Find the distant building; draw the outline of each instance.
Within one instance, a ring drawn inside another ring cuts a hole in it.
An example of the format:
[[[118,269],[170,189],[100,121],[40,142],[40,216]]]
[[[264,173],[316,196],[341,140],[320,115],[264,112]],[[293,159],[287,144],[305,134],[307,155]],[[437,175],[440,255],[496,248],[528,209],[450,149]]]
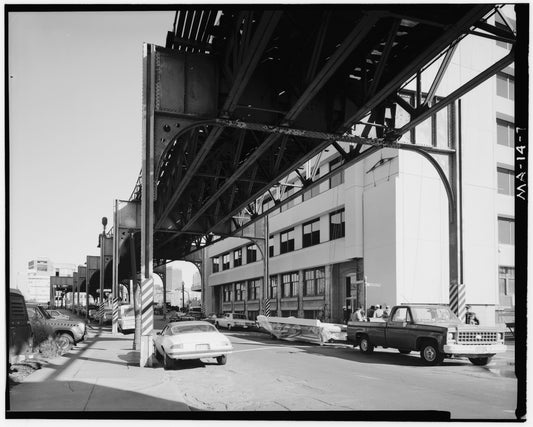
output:
[[[74,272],[78,268],[76,264],[60,263],[54,263],[48,258],[40,257],[29,261],[28,264],[25,298],[30,302],[42,303],[46,303],[50,301],[50,276],[65,276],[72,277]]]
[[[201,292],[201,276],[199,272],[194,272],[193,275],[192,280],[191,291],[197,292]]]

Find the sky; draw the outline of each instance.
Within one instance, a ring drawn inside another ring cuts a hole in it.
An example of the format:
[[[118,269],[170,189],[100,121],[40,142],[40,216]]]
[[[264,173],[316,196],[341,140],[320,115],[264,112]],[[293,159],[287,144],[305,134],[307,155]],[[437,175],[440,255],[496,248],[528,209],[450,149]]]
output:
[[[25,273],[28,261],[36,257],[46,257],[57,263],[84,264],[87,255],[99,255],[98,236],[102,229],[101,217],[108,217],[108,230],[112,225],[114,199],[129,200],[141,168],[142,126],[142,64],[143,42],[164,45],[167,31],[172,30],[174,12],[121,12],[14,12],[8,14],[8,97],[9,138],[7,142],[9,185],[9,255],[11,286],[19,273]],[[192,273],[194,267],[183,272],[185,281]]]

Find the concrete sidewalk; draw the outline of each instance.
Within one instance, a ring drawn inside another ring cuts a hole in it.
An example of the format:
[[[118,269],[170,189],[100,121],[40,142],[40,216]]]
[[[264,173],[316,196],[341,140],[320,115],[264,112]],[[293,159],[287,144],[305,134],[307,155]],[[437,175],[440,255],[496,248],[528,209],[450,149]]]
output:
[[[162,367],[146,368],[139,368],[139,352],[132,350],[133,336],[120,334],[113,336],[109,326],[102,327],[90,325],[88,338],[65,355],[51,359],[40,369],[31,374],[20,384],[12,388],[9,393],[10,411],[22,411],[26,412],[43,411],[190,411],[189,407],[184,403],[177,384],[169,382],[164,377],[164,371]]]

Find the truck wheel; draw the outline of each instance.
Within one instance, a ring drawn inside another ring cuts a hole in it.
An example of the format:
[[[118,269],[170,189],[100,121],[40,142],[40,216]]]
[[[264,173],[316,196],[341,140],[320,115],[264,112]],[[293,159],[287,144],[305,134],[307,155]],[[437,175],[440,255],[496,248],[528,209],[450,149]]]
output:
[[[226,355],[221,355],[216,358],[217,363],[220,365],[225,365],[227,361],[227,359]]]
[[[74,341],[71,335],[67,333],[62,333],[58,335],[57,344],[58,346],[61,350],[66,351],[70,351],[74,345]]]
[[[468,359],[472,362],[471,363],[477,366],[484,366],[488,364],[491,361],[492,357],[492,356],[488,356],[488,357],[474,358],[470,358]]]
[[[423,361],[426,365],[437,365],[441,363],[444,358],[444,354],[440,353],[437,346],[432,342],[424,342],[421,347],[420,354]]]
[[[399,352],[402,354],[410,354],[411,352],[411,350],[399,349]]]
[[[369,342],[368,337],[364,336],[360,339],[360,341],[359,346],[362,353],[369,354],[373,352],[374,350],[374,346]]]
[[[163,348],[163,366],[165,370],[171,369],[173,366],[173,361],[167,354]]]

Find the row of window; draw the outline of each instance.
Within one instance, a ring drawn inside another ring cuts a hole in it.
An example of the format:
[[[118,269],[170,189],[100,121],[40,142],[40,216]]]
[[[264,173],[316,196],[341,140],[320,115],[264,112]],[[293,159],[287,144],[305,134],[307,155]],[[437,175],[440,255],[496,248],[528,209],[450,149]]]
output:
[[[498,217],[498,240],[500,244],[515,245],[515,220],[511,218]]]
[[[302,247],[304,248],[319,244],[320,242],[320,218],[317,218],[302,224]],[[329,214],[329,222],[330,240],[334,240],[345,236],[345,211],[344,208]],[[280,244],[280,254],[284,254],[295,250],[294,239],[294,228],[287,229],[279,234]],[[275,256],[274,247],[274,237],[272,234],[269,238],[269,256],[271,257]]]
[[[246,263],[252,263],[257,261],[257,256],[258,248],[256,244],[251,244],[246,247]],[[243,253],[242,248],[238,248],[233,251],[234,267],[237,267],[243,265]],[[230,253],[228,252],[222,255],[222,270],[228,270],[230,267]],[[215,273],[220,271],[220,257],[212,257],[212,272]]]
[[[317,218],[303,224],[302,229],[302,242],[303,248],[309,247],[320,243],[320,218]],[[345,236],[345,211],[344,208],[329,214],[329,222],[330,240],[338,239]],[[291,252],[295,250],[294,239],[294,228],[292,228],[279,233],[280,245],[280,254]],[[258,249],[256,244],[246,246],[246,263],[251,263],[257,261],[257,253]],[[242,248],[238,248],[233,251],[233,266],[236,267],[243,265],[243,255]],[[230,269],[230,252],[222,254],[222,271]],[[212,257],[212,273],[220,272],[220,257]],[[269,236],[269,256],[274,257],[274,235]]]
[[[222,290],[224,303],[232,301],[233,291],[235,294],[234,301],[257,300],[261,298],[260,290],[262,283],[262,279],[258,278],[231,284],[223,285]],[[281,274],[281,283],[278,283],[278,275],[271,276],[267,290],[267,298],[273,299],[277,299],[279,293],[282,298],[297,297],[299,292],[300,274],[296,271]],[[311,268],[303,271],[303,297],[316,296],[323,296],[325,293],[325,267]]]
[[[498,193],[500,194],[514,196],[514,172],[511,170],[499,167],[498,166],[497,171]]]

